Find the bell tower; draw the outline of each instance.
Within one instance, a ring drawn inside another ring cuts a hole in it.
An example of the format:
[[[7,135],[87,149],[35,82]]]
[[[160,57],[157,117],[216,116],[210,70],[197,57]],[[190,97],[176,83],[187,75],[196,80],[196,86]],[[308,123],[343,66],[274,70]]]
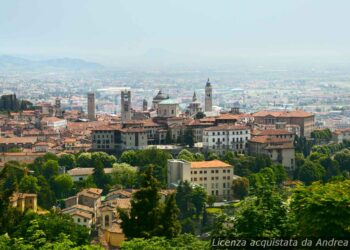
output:
[[[205,92],[205,111],[207,112],[211,112],[212,110],[212,88],[211,84],[209,80],[209,77],[206,83]]]

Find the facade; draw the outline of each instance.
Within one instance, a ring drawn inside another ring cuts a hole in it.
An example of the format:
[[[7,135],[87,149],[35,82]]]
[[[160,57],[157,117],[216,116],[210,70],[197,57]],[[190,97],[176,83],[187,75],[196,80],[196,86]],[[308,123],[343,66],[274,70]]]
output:
[[[212,88],[211,84],[209,80],[209,77],[208,80],[206,84],[205,91],[205,112],[211,112],[212,110]]]
[[[124,122],[130,120],[131,120],[132,116],[131,109],[131,91],[121,91],[121,118],[122,122]]]
[[[24,212],[28,209],[34,210],[32,211],[37,212],[37,196],[36,194],[22,193],[14,193],[10,198],[10,205],[15,208],[17,208],[20,212]]]
[[[200,102],[197,101],[196,92],[194,92],[193,96],[192,101],[189,105],[188,108],[188,112],[190,116],[195,116],[197,113],[202,111],[202,109],[200,105]]]
[[[219,200],[232,198],[232,194],[231,185],[233,179],[238,177],[234,175],[234,170],[233,166],[218,160],[195,162],[189,162],[181,160],[176,160],[172,159],[168,161],[167,172],[168,182],[168,186],[171,187],[180,183],[180,182],[187,181],[191,182],[193,184],[199,185],[206,189],[208,195],[215,196]]]
[[[332,140],[337,143],[341,143],[345,141],[343,140],[350,140],[350,128],[346,128],[344,129],[339,129],[335,130],[332,134]]]
[[[95,111],[96,107],[95,102],[95,93],[91,92],[89,92],[87,97],[88,101],[88,106],[87,111],[88,109],[88,118],[90,121],[94,121],[96,118]]]
[[[227,151],[232,151],[244,154],[246,152],[248,139],[249,141],[251,137],[250,128],[245,126],[227,125],[221,125],[217,126],[211,127],[204,129],[203,138],[203,147],[204,151],[209,152],[214,152],[220,155],[224,154]]]
[[[62,129],[67,127],[67,120],[58,118],[56,117],[44,117],[41,121],[41,127],[44,129],[51,129],[55,131]]]
[[[89,168],[83,167],[85,168],[81,168],[77,167],[79,168],[74,168],[67,171],[67,174],[71,176],[74,183],[75,182],[82,181],[87,179],[89,176],[93,174],[93,172],[94,168]],[[106,174],[111,174],[113,170],[113,168],[104,168],[105,175]]]
[[[174,117],[178,117],[180,113],[179,105],[178,102],[172,99],[167,99],[158,103],[157,116],[160,117],[165,118]]]
[[[300,110],[293,111],[260,111],[254,114],[253,114],[255,122],[258,124],[267,125],[276,125],[276,123],[284,123],[287,125],[298,125],[300,128],[300,135],[309,138],[311,137],[311,133],[314,129],[315,119],[315,114],[311,113]]]
[[[286,137],[288,138],[265,135],[260,136],[256,136],[251,139],[248,144],[248,151],[249,155],[255,156],[260,155],[265,155],[269,156],[272,161],[283,165],[290,174],[295,168],[295,149],[293,143],[293,137]]]
[[[37,137],[14,137],[10,138],[0,138],[0,152],[5,152],[9,150],[9,149],[16,148],[28,149],[32,149],[34,145],[37,141]]]

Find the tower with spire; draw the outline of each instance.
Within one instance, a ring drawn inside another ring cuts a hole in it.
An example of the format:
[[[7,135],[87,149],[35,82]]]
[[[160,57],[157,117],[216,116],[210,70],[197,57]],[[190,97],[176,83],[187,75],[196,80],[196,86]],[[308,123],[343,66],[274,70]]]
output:
[[[212,88],[209,78],[208,79],[206,83],[205,92],[205,112],[211,112],[212,110]]]

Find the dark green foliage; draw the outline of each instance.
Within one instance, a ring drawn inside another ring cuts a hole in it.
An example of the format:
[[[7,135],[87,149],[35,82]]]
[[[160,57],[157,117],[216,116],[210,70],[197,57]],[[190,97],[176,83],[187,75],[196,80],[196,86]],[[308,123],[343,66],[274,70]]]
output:
[[[182,234],[177,237],[170,240],[163,237],[153,237],[149,239],[134,238],[133,240],[123,242],[122,247],[123,250],[157,250],[172,249],[195,250],[195,249],[208,250],[210,249],[209,242],[199,240],[195,236],[188,234]]]
[[[350,238],[350,233],[349,229],[350,221],[350,211],[349,207],[350,201],[350,180],[323,184],[315,183],[308,187],[299,187],[295,192],[292,198],[291,207],[296,219],[295,222],[297,225],[297,235],[304,237],[339,237]]]
[[[302,181],[306,183],[306,184],[310,184],[314,181],[317,181],[322,180],[325,175],[325,170],[318,162],[314,162],[309,160],[306,160],[302,166],[297,169],[296,173],[297,179]]]
[[[194,118],[197,119],[201,119],[205,117],[205,114],[204,113],[200,111],[200,112],[197,113]]]
[[[160,201],[160,184],[157,179],[153,177],[153,167],[149,166],[142,175],[140,185],[141,187],[139,191],[134,194],[131,203],[131,209],[130,213],[124,210],[119,210],[122,221],[122,227],[125,234],[128,238],[142,237],[147,238],[155,236],[164,236],[171,237],[177,234],[179,227],[176,219],[178,211],[176,207],[168,207],[173,203],[172,199],[168,199],[168,203],[167,212],[171,214],[164,214],[164,205]],[[168,219],[167,223],[162,219],[167,217]]]
[[[183,140],[184,144],[189,146],[191,149],[194,145],[194,138],[193,129],[189,128],[186,128],[185,132],[184,130],[184,136],[183,134],[184,139]]]
[[[60,166],[66,167],[66,170],[69,170],[75,167],[76,165],[76,160],[75,155],[71,154],[64,154],[59,157],[58,162]]]
[[[327,129],[319,130],[315,130],[312,132],[311,133],[311,138],[313,138],[314,139],[316,144],[319,144],[323,142],[323,143],[328,142],[332,139],[332,131],[331,133],[330,129],[326,128]]]
[[[179,210],[176,204],[175,194],[171,194],[166,199],[165,206],[161,220],[163,225],[163,233],[162,233],[165,237],[170,239],[175,237],[178,236],[181,231],[181,225],[179,220],[178,219]]]
[[[242,199],[246,196],[248,195],[249,191],[249,181],[247,178],[243,177],[239,178],[237,178],[232,181],[232,188],[234,197],[238,199]]]

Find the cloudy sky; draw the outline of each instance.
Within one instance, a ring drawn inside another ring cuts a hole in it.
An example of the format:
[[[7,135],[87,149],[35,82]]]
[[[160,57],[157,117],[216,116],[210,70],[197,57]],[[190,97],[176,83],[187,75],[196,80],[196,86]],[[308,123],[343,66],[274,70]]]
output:
[[[79,57],[109,64],[141,60],[172,60],[181,62],[202,61],[233,61],[242,59],[263,60],[286,58],[301,60],[347,60],[350,56],[350,34],[349,30],[350,20],[350,1],[345,0],[205,0],[54,0],[1,0],[0,5],[0,54]]]

